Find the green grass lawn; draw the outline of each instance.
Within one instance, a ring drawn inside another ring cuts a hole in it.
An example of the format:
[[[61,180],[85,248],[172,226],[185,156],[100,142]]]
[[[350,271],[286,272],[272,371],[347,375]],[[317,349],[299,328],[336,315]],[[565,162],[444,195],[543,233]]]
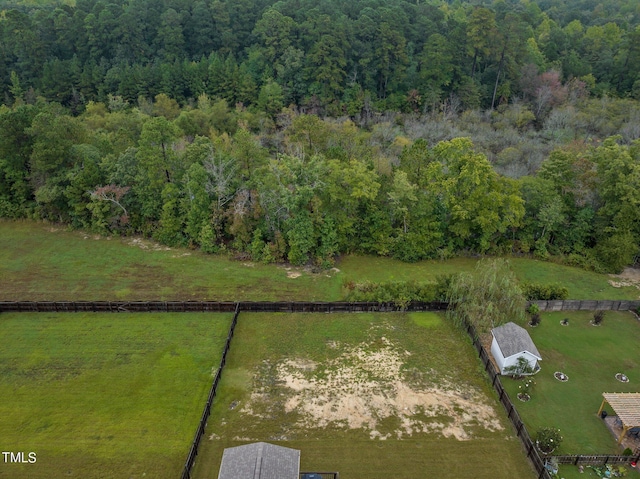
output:
[[[631,313],[617,312],[607,312],[601,327],[590,325],[593,312],[560,312],[556,313],[542,313],[542,323],[535,328],[528,328],[533,340],[542,355],[542,369],[535,377],[535,385],[529,402],[524,403],[515,399],[519,382],[505,377],[503,383],[533,437],[538,428],[547,426],[560,428],[564,441],[557,453],[562,454],[618,454],[622,452],[597,413],[602,401],[602,392],[640,392],[640,324]],[[627,384],[615,380],[615,373],[625,373],[631,379]],[[553,377],[556,371],[564,372],[570,379],[566,382],[560,382]],[[569,318],[569,325],[563,327],[560,323],[563,318]]]
[[[580,472],[578,466],[572,465],[559,465],[558,477],[564,479],[584,479],[600,477],[593,469],[585,465],[582,472]],[[638,479],[640,475],[637,469],[632,468],[628,465],[621,465],[626,469],[627,473],[626,477],[633,479]]]
[[[50,478],[59,477],[82,478],[178,478],[185,460],[212,381],[212,369],[217,368],[232,315],[151,313],[138,314],[90,313],[60,314],[0,314],[0,447],[2,451],[36,452],[37,463],[24,465],[0,463],[0,478]]]
[[[501,479],[534,477],[532,470],[480,366],[468,337],[449,324],[442,315],[431,313],[401,314],[272,314],[242,313],[240,317],[227,365],[194,470],[194,478],[216,478],[224,448],[256,441],[265,441],[301,450],[301,470],[306,471],[338,471],[343,479],[368,478],[373,479],[431,477],[458,479],[465,477]],[[439,392],[432,406],[436,415],[428,413],[427,405],[418,405],[410,398],[432,388],[457,391],[458,396],[472,405],[467,409],[456,402],[450,410],[441,409],[451,401],[447,393]],[[485,408],[497,429],[486,428],[475,408]],[[446,433],[462,420],[461,428],[468,436],[462,441]],[[365,424],[351,424],[362,416],[363,402],[373,412]],[[399,406],[395,414],[384,414],[387,405]],[[387,377],[390,371],[397,371],[398,377]],[[425,424],[428,430],[418,430]]]
[[[103,237],[79,231],[66,231],[64,227],[28,221],[0,221],[0,300],[133,300],[137,299],[210,300],[301,300],[334,301],[342,298],[344,281],[433,280],[439,275],[472,270],[477,260],[470,258],[457,258],[445,261],[426,261],[410,264],[387,258],[364,256],[343,256],[336,265],[339,271],[332,270],[313,273],[305,269],[255,263],[248,261],[234,261],[224,255],[205,255],[196,250],[171,249],[135,238]],[[634,287],[615,288],[607,284],[609,277],[574,268],[530,259],[514,258],[510,260],[518,277],[523,280],[564,284],[568,287],[571,299],[638,299],[640,292]]]

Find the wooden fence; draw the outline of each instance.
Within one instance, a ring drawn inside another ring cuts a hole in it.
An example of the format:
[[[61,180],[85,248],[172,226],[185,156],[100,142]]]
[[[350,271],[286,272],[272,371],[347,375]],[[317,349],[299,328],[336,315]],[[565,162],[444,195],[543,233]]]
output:
[[[586,310],[590,311],[599,310],[612,310],[617,311],[638,310],[640,307],[640,301],[608,300],[558,300],[554,301],[533,301],[529,302],[539,305],[540,311],[569,311]]]
[[[501,384],[500,375],[494,366],[486,350],[481,343],[479,336],[472,324],[468,323],[466,325],[467,334],[469,334],[492,384],[501,402],[523,445],[527,456],[531,461],[535,469],[538,479],[551,479],[550,475],[546,469],[544,461],[536,447],[508,394]]]
[[[237,306],[244,312],[370,312],[415,311],[442,311],[447,309],[449,303],[441,302],[410,302],[405,307],[392,303],[362,302],[225,302],[203,301],[42,301],[35,302],[29,301],[0,301],[0,312],[234,312]]]
[[[404,306],[393,303],[358,302],[227,302],[205,301],[44,301],[37,302],[25,301],[0,301],[0,312],[235,312],[230,328],[219,367],[214,379],[193,441],[182,474],[182,479],[190,479],[190,473],[196,458],[200,441],[204,433],[211,408],[219,384],[240,312],[373,312],[414,311],[442,311],[448,309],[448,302],[411,302]],[[525,450],[535,469],[539,479],[552,479],[545,467],[545,458],[541,457],[508,394],[502,386],[499,373],[495,368],[474,327],[468,323],[466,329],[477,351],[492,384]],[[597,310],[635,310],[640,308],[640,301],[611,301],[566,300],[562,301],[532,301],[543,311]],[[636,456],[594,455],[571,455],[553,456],[559,464],[610,464],[627,463],[640,460],[640,453]],[[318,473],[325,479],[338,479],[338,473]]]
[[[554,457],[558,464],[570,464],[577,465],[581,464],[592,465],[597,465],[616,464],[627,463],[638,460],[637,457],[613,455],[557,455],[552,457]]]
[[[190,474],[197,455],[200,442],[206,428],[207,422],[211,412],[211,406],[216,395],[218,386],[225,366],[228,353],[237,323],[240,310],[239,304],[235,304],[235,311],[225,344],[219,367],[214,378],[199,424],[185,463],[181,477],[183,479],[190,479]]]
[[[321,479],[339,479],[339,473],[337,472],[301,472],[299,473],[299,477],[300,479],[304,479],[309,475],[314,475],[313,477],[317,479],[317,476],[320,476]]]
[[[0,305],[0,312],[125,312],[234,312],[238,303],[232,302],[186,301],[49,301],[45,302],[41,301],[34,302],[28,301],[2,301]]]
[[[0,301],[0,312],[231,312],[235,311],[236,304],[240,304],[240,310],[244,312],[359,312],[424,311],[442,311],[448,309],[448,302],[421,302],[413,301],[404,306],[395,303],[359,302],[250,302],[188,301]],[[583,300],[564,300],[562,301],[531,301],[539,306],[541,311],[613,310],[620,311],[640,309],[640,301],[604,300],[599,301]]]

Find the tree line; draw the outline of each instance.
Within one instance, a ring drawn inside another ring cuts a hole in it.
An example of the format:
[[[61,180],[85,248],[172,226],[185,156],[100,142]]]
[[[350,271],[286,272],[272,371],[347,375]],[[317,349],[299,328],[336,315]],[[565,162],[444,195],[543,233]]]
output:
[[[255,112],[200,94],[195,107],[181,108],[175,100],[161,94],[152,102],[129,106],[123,98],[111,96],[107,104],[90,102],[83,113],[75,116],[59,104],[39,99],[32,103],[20,99],[10,107],[0,105],[0,217],[46,219],[106,234],[143,234],[171,246],[186,246],[212,253],[228,249],[257,261],[330,266],[338,254],[355,252],[391,256],[407,261],[450,257],[457,254],[532,254],[538,257],[561,256],[566,262],[602,271],[617,271],[634,260],[640,245],[640,141],[618,137],[555,144],[536,172],[512,179],[497,172],[488,157],[470,138],[453,136],[436,141],[415,133],[411,115],[396,115],[390,123],[379,117],[376,124],[363,129],[348,118],[330,119],[282,108],[275,121],[265,112]],[[419,124],[437,123],[434,117]],[[586,99],[582,108],[591,108]]]
[[[438,1],[364,0],[350,2],[294,0],[195,0],[77,0],[74,5],[52,1],[39,5],[3,0],[0,4],[0,100],[10,104],[25,92],[57,101],[79,114],[88,101],[106,102],[110,93],[133,103],[141,97],[151,99],[162,92],[182,104],[194,103],[200,94],[225,99],[228,104],[259,108],[275,115],[281,106],[298,105],[310,114],[353,115],[374,108],[383,111],[425,112],[453,98],[464,109],[493,108],[516,97],[531,102],[538,121],[558,98],[557,84],[574,79],[573,92],[582,88],[597,96],[640,97],[640,14],[635,0],[578,1],[542,0],[455,2]],[[549,77],[530,82],[543,72],[551,72]]]

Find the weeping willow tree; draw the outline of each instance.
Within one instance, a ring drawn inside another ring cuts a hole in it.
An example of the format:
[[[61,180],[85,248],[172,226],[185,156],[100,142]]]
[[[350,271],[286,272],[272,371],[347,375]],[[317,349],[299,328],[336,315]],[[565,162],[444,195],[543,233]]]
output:
[[[447,314],[458,325],[463,326],[468,322],[474,325],[478,333],[487,333],[490,329],[510,321],[523,324],[525,320],[525,299],[514,275],[509,266],[508,261],[502,259],[480,260],[473,273],[461,273],[455,276],[451,281],[447,296],[449,307]]]

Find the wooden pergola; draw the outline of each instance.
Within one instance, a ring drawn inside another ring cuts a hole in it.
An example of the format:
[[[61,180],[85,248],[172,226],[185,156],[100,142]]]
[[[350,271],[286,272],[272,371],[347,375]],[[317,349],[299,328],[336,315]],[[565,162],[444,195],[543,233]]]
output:
[[[603,393],[603,401],[597,414],[600,415],[606,403],[608,403],[620,420],[622,424],[622,431],[618,439],[619,445],[630,428],[640,427],[640,393]]]

